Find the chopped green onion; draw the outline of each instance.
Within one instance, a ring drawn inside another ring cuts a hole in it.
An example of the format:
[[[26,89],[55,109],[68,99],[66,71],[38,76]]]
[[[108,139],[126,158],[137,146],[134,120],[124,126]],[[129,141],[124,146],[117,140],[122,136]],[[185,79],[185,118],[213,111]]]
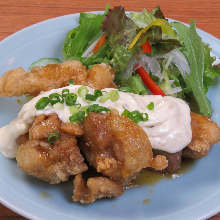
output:
[[[80,104],[76,104],[74,105],[69,107],[70,114],[72,115],[78,112],[79,112],[81,104],[80,106]]]
[[[69,89],[63,89],[62,92],[62,97],[64,97],[68,94],[70,93]]]
[[[100,90],[95,90],[94,93],[94,95],[90,94],[86,94],[85,99],[86,97],[86,100],[92,101],[96,101],[98,97],[102,96],[102,91]]]
[[[37,110],[41,110],[45,108],[50,102],[50,101],[48,97],[43,97],[36,103],[35,107]]]
[[[151,102],[147,105],[147,107],[149,110],[153,110],[154,108],[154,104],[155,103]]]
[[[109,98],[110,99],[109,93],[105,93],[101,98],[100,96],[99,102],[102,103],[106,102]]]
[[[100,103],[103,103],[110,99],[113,103],[114,102],[118,100],[119,98],[119,94],[117,90],[113,90],[109,92],[104,94],[99,100]]]
[[[76,103],[77,97],[77,95],[73,93],[68,93],[70,94],[66,94],[65,97],[65,101],[67,106],[72,106]]]
[[[84,111],[80,111],[78,112],[77,112],[71,116],[70,115],[69,119],[71,123],[78,122],[82,121],[85,117],[85,112]]]
[[[148,121],[149,119],[149,115],[146,113],[142,113],[142,116],[144,116],[143,119],[143,121]]]
[[[80,108],[82,109],[80,110],[87,112],[87,110],[89,106],[84,106]]]
[[[64,108],[64,104],[60,103],[57,103],[53,105],[53,108],[57,110],[63,110]]]
[[[109,92],[110,98],[111,101],[114,102],[118,100],[119,98],[119,94],[117,90],[113,90]]]
[[[48,137],[48,141],[50,144],[54,144],[59,138],[59,133],[55,132],[53,133],[51,133]]]
[[[85,98],[87,99],[85,100],[92,101],[96,101],[97,97],[93,95],[89,94],[86,94]]]
[[[131,112],[126,109],[125,109],[122,114],[122,116],[125,116],[129,118],[135,122],[136,123],[138,123],[142,121],[147,121],[148,119],[148,114],[146,113],[140,113],[140,112],[136,110]]]
[[[59,102],[62,102],[62,96],[61,98],[60,94],[56,93],[53,93],[49,95],[50,104],[53,105]]]
[[[125,92],[134,93],[135,93],[135,91],[129,87],[125,86],[121,87],[120,86],[119,91]]]
[[[101,90],[95,90],[94,93],[95,96],[99,97],[103,95]]]
[[[85,98],[85,97],[89,92],[88,88],[85,86],[81,86],[78,90],[77,92],[79,96],[79,97],[84,98]]]
[[[74,84],[73,80],[69,80],[68,83],[69,85],[73,85]]]
[[[87,113],[94,112],[98,113],[105,112],[110,112],[111,110],[105,107],[101,106],[97,104],[92,104],[94,105],[90,105],[87,109]]]
[[[57,64],[61,63],[61,60],[56,58],[42,58],[38,60],[31,64],[29,68],[31,70],[36,67],[41,67],[45,66],[49,64]]]

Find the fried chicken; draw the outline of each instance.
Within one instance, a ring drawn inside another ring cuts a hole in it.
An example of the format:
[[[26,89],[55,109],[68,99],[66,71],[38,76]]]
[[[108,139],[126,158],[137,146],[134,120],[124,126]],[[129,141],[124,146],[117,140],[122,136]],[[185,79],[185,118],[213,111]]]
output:
[[[79,202],[83,204],[87,203],[91,203],[98,199],[104,198],[108,198],[117,197],[123,194],[123,188],[121,184],[109,179],[110,178],[104,177],[93,177],[88,179],[87,182],[83,179],[81,174],[79,174],[75,176],[73,183],[74,185],[73,196],[72,198],[74,202]]]
[[[152,148],[149,140],[145,132],[140,127],[127,117],[119,116],[117,112],[113,111],[107,114],[90,113],[84,121],[83,124],[84,133],[81,148],[90,164],[95,167],[97,171],[114,180],[126,182],[133,176],[143,168],[151,166],[153,158]],[[159,169],[158,165],[161,165],[164,169],[164,163],[157,163],[156,161],[162,158],[156,158],[155,164]],[[167,166],[167,162],[165,166]]]
[[[191,118],[192,136],[192,140],[188,146],[183,151],[183,156],[188,158],[197,159],[203,157],[207,155],[210,149],[211,145],[213,145],[220,141],[220,129],[216,123],[212,121],[211,120],[211,119],[205,116],[191,112]]]
[[[103,63],[104,64],[99,64],[95,65],[90,69],[88,71],[88,86],[89,86],[96,89],[101,89],[99,90],[106,88],[117,88],[113,81],[114,79],[114,72],[112,68],[108,65]]]
[[[35,68],[30,72],[26,72],[23,68],[19,67],[20,68],[10,70],[0,77],[0,96],[10,96],[8,97],[16,96],[20,96],[24,94],[29,94],[33,96],[37,95],[42,91],[48,91],[52,89],[59,88],[63,87],[68,85],[69,80],[73,80],[74,84],[83,85],[89,85],[94,88],[101,89],[109,87],[116,87],[113,82],[114,76],[114,72],[112,68],[108,65],[104,64],[99,64],[95,65],[87,72],[85,67],[78,61],[74,60],[70,60],[59,64],[50,64],[44,67],[40,68]]]
[[[154,155],[164,155],[166,158],[168,162],[168,167],[162,171],[164,172],[162,173],[174,173],[178,170],[180,169],[182,162],[182,150],[178,152],[174,153],[171,153],[160,150],[153,150]]]
[[[24,137],[20,137],[18,141],[22,144],[19,146],[16,158],[19,167],[28,174],[48,182],[52,184],[56,184],[68,180],[69,176],[78,174],[83,172],[87,170],[87,166],[84,162],[84,158],[83,158],[77,145],[76,136],[68,133],[74,133],[75,130],[68,127],[68,132],[64,133],[61,127],[65,127],[67,125],[62,125],[56,114],[47,116],[43,115],[36,117],[34,122],[32,126],[29,131],[29,139],[25,139]],[[59,135],[59,139],[53,144],[48,143],[47,138],[48,140],[49,133],[57,132]]]
[[[154,170],[160,171],[165,170],[166,170],[168,166],[168,160],[166,156],[162,155],[157,155],[152,159],[151,166]]]
[[[62,131],[69,134],[76,136],[81,136],[83,135],[83,131],[81,125],[77,123],[70,123],[66,122],[68,123],[62,123],[60,128],[61,130]]]
[[[42,115],[35,117],[35,119],[30,129],[29,130],[29,139],[32,140],[40,140],[46,138],[52,133],[56,132],[60,130],[61,123],[57,115],[56,114],[53,114],[49,115]]]
[[[39,68],[31,72],[27,72],[22,68],[20,67],[16,69],[11,70],[5,73],[0,79],[0,96],[20,96],[24,94],[29,94],[34,96],[39,94],[42,91],[47,91],[52,89],[57,88],[63,87],[67,85],[69,80],[73,80],[77,84],[81,84],[86,82],[87,76],[87,72],[85,67],[78,61],[69,61],[59,64],[50,64],[42,68]]]
[[[17,138],[16,143],[19,145],[25,144],[29,139],[29,134],[28,133],[23,135],[22,135]]]

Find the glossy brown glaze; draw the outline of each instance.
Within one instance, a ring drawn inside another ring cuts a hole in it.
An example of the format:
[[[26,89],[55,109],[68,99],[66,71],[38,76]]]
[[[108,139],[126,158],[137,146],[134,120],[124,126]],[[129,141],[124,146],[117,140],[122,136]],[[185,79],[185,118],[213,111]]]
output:
[[[147,185],[152,186],[156,184],[156,183],[163,179],[168,179],[166,178],[172,179],[172,174],[161,174],[160,172],[156,172],[153,170],[147,169],[143,169],[137,176],[137,178],[132,182],[131,187],[132,185],[135,186]],[[182,162],[181,167],[175,174],[179,175],[179,176],[184,174],[191,169],[192,169],[195,162],[194,160],[186,159]]]

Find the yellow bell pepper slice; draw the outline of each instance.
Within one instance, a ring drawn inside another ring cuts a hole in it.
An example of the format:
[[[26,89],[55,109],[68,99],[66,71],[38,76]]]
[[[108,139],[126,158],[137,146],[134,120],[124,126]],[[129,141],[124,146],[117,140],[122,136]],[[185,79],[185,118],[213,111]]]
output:
[[[161,27],[163,33],[169,35],[175,36],[175,32],[174,31],[171,27],[168,21],[164,19],[157,19],[150,24],[140,31],[139,32],[134,38],[130,44],[128,48],[128,49],[132,49],[135,45],[141,36],[141,35],[147,31],[153,26],[157,26]]]

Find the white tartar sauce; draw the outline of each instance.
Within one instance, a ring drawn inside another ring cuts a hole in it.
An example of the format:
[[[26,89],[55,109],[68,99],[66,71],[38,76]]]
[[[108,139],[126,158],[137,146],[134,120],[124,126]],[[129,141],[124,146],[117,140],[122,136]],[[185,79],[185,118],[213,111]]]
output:
[[[126,109],[130,111],[138,110],[139,112],[148,114],[149,120],[137,123],[141,126],[148,136],[153,148],[171,153],[175,153],[181,150],[189,144],[192,138],[190,110],[188,104],[181,99],[169,96],[163,97],[159,95],[138,95],[136,94],[118,91],[119,95],[119,100],[112,102],[110,99],[103,103],[99,103],[99,98],[95,101],[88,101],[83,98],[77,97],[77,103],[81,104],[82,107],[94,104],[98,104],[105,107],[118,110],[120,115]],[[17,149],[16,139],[27,132],[34,120],[35,116],[43,114],[50,115],[48,114],[56,113],[61,121],[65,122],[69,122],[69,118],[71,115],[69,106],[62,104],[48,105],[44,110],[38,110],[34,107],[41,97],[47,97],[53,93],[57,93],[62,94],[62,89],[69,89],[70,92],[76,94],[81,85],[69,85],[69,86],[44,92],[34,98],[23,106],[16,119],[15,119],[9,124],[1,128],[0,129],[0,135],[1,139],[0,144],[0,152],[5,156],[11,158],[16,157]],[[146,106],[152,102],[154,103],[154,110],[149,110]],[[106,88],[101,91],[108,92],[116,89]],[[87,87],[90,94],[93,94],[94,89]]]

